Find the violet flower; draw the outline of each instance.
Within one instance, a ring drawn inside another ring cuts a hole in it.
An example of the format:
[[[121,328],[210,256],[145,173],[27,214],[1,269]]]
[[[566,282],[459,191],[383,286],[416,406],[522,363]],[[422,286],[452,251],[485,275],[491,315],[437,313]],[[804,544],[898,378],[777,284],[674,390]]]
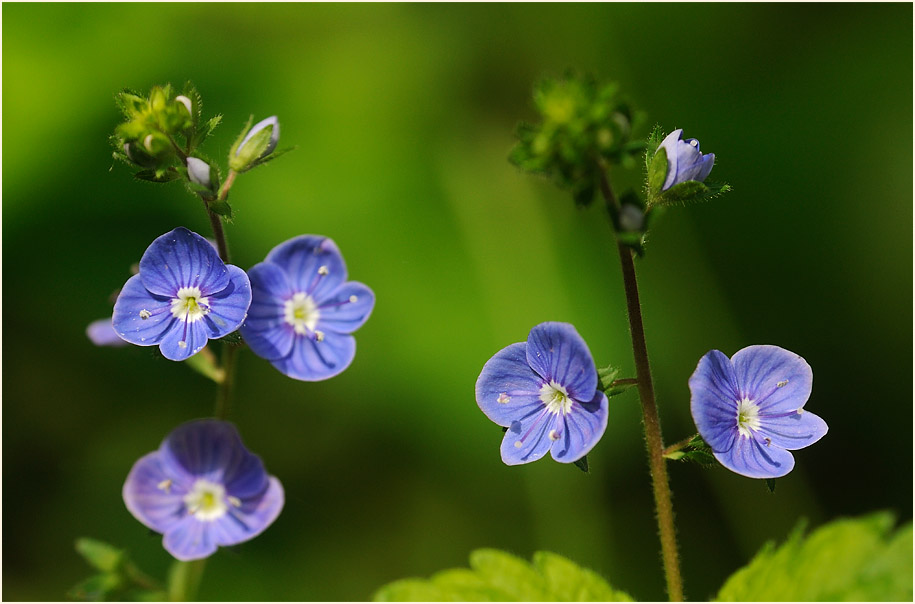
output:
[[[598,377],[592,357],[587,345],[571,324],[550,322],[540,324],[532,329],[526,342],[513,344],[496,353],[485,365],[476,383],[475,392],[478,406],[494,423],[507,428],[501,447],[502,461],[508,465],[524,464],[539,459],[549,450],[556,461],[570,463],[578,460],[588,453],[605,432],[608,418],[608,399],[598,388]]]
[[[243,444],[235,427],[230,423],[210,419],[187,422],[172,431],[157,450],[142,457],[133,466],[123,487],[123,498],[127,508],[136,519],[149,528],[164,535],[162,544],[172,556],[183,561],[205,558],[215,552],[218,546],[230,546],[249,540],[264,531],[278,516],[284,505],[284,490],[276,478],[267,474],[259,457],[250,453]]]
[[[716,349],[703,356],[689,381],[692,415],[700,434],[721,464],[732,471],[751,478],[776,478],[788,474],[794,467],[794,457],[789,451],[809,446],[824,436],[829,429],[823,419],[803,408],[812,390],[812,370],[803,358],[778,346],[758,345],[739,350],[731,359]]]
[[[666,152],[668,163],[666,178],[661,190],[665,191],[674,186],[686,181],[704,181],[710,173],[714,164],[714,153],[704,154],[700,152],[699,140],[693,139],[681,140],[683,129],[677,129],[670,133],[661,143],[658,148],[658,152],[663,148]]]

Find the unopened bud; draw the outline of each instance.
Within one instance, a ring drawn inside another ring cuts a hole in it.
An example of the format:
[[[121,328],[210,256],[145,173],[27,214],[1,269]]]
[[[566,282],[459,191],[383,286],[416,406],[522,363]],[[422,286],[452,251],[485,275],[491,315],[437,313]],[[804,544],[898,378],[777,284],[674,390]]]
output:
[[[276,148],[280,134],[280,126],[276,116],[271,116],[259,122],[252,127],[237,146],[234,155],[230,159],[230,168],[237,171],[243,171],[249,168],[268,155]]]
[[[189,114],[193,115],[192,107],[192,103],[190,99],[184,95],[180,95],[175,98],[175,101],[179,102],[186,107]]]
[[[187,161],[188,176],[190,181],[195,184],[204,187],[208,189],[212,189],[211,170],[209,164],[198,158],[188,156]]]

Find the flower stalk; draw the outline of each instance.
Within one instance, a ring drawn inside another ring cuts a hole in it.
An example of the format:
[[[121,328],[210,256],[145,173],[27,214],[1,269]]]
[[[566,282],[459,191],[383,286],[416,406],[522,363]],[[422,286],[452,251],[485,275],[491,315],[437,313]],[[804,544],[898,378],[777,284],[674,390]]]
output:
[[[617,239],[625,290],[637,379],[637,384],[642,410],[646,447],[648,454],[656,511],[668,597],[673,601],[683,601],[684,597],[679,563],[671,493],[664,456],[664,447],[654,392],[643,324],[632,250]],[[620,208],[606,175],[606,169],[602,168],[600,172],[600,188],[611,216]]]

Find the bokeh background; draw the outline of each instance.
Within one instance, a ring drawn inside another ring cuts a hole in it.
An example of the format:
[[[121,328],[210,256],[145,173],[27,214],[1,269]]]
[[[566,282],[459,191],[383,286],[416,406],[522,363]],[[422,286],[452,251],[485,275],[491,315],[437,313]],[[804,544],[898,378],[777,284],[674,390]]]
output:
[[[202,150],[222,162],[247,117],[280,116],[283,144],[298,150],[239,178],[231,194],[238,219],[227,229],[234,263],[248,269],[278,243],[303,232],[330,235],[343,250],[352,278],[369,284],[378,295],[374,315],[357,334],[358,354],[348,372],[315,385],[289,380],[249,352],[241,356],[232,421],[287,489],[285,512],[263,536],[208,560],[200,598],[236,600],[361,600],[387,581],[465,565],[471,549],[496,546],[527,558],[538,549],[552,550],[593,569],[639,599],[664,597],[649,482],[635,392],[612,400],[608,432],[590,456],[591,474],[549,460],[510,469],[499,460],[500,431],[475,406],[473,385],[485,360],[544,320],[573,322],[600,364],[615,362],[634,374],[618,260],[600,205],[577,211],[568,195],[508,164],[516,122],[535,118],[529,93],[536,78],[572,67],[618,81],[631,100],[667,130],[680,126],[717,157],[714,178],[730,182],[736,191],[711,203],[668,211],[654,230],[647,256],[637,267],[664,432],[669,443],[692,434],[687,381],[703,353],[771,342],[803,355],[814,368],[815,386],[808,408],[829,421],[829,436],[796,456],[798,467],[769,494],[762,482],[684,464],[670,466],[687,594],[703,600],[769,539],[783,539],[802,516],[815,526],[836,517],[889,508],[906,520],[912,516],[912,5],[572,5],[10,4],[3,4],[3,599],[58,599],[91,571],[72,549],[76,537],[91,536],[124,547],[150,574],[164,575],[171,558],[122,505],[120,488],[132,464],[181,422],[212,413],[214,384],[146,348],[93,348],[83,332],[88,323],[111,312],[110,298],[153,238],[179,225],[209,233],[202,206],[179,185],[135,183],[127,167],[112,162],[107,137],[120,118],[112,99],[117,90],[193,80],[204,97],[204,114],[224,113],[224,122]],[[617,183],[637,183],[639,175],[614,174]]]

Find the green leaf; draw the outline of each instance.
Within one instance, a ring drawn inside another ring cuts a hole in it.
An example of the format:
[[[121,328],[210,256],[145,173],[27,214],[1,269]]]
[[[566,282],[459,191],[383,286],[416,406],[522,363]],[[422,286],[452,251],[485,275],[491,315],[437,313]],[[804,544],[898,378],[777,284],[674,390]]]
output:
[[[193,355],[184,361],[185,364],[202,375],[212,380],[218,384],[223,382],[225,378],[225,372],[218,364],[214,355],[208,348],[205,348],[197,354]]]
[[[118,569],[125,559],[124,551],[106,543],[96,540],[88,538],[81,538],[76,541],[75,546],[76,551],[92,566],[98,570],[108,572],[112,572]]]
[[[837,520],[821,527],[804,539],[801,528],[796,529],[783,545],[776,547],[771,543],[767,544],[747,566],[739,570],[728,579],[717,596],[717,600],[732,601],[913,601],[913,557],[912,524],[908,523],[893,532],[894,516],[887,511],[861,517]]]
[[[440,572],[427,579],[412,578],[393,582],[379,589],[374,595],[374,601],[629,601],[633,601],[627,594],[614,590],[598,575],[556,554],[545,552],[535,552],[533,565],[508,553],[492,549],[481,549],[470,553],[470,569],[453,569]]]
[[[68,591],[67,596],[73,599],[87,601],[104,601],[122,586],[122,579],[118,574],[112,573],[103,573],[91,577],[79,583]]]

